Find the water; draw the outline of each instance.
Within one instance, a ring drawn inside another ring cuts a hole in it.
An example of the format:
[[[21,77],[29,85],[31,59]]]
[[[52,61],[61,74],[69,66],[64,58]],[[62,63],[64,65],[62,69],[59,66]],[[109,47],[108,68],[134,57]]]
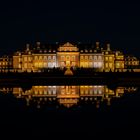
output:
[[[112,89],[105,85],[81,85],[77,86],[73,85],[45,85],[32,85],[32,88],[14,87],[1,87],[0,90],[1,91],[0,98],[0,125],[3,131],[0,132],[4,133],[7,132],[13,135],[19,135],[43,136],[47,136],[48,133],[55,133],[66,134],[75,133],[80,135],[84,134],[96,136],[101,136],[101,134],[110,136],[112,134],[116,137],[120,135],[129,136],[127,135],[136,136],[137,128],[140,124],[140,108],[140,92],[138,87],[132,86],[120,86]]]

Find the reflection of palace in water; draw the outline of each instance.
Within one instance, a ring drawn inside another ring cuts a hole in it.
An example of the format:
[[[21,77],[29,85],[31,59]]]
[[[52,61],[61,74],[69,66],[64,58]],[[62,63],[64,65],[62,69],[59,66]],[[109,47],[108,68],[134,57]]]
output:
[[[4,92],[11,92],[18,98],[22,98],[26,99],[27,105],[30,105],[32,101],[38,106],[36,107],[40,107],[42,103],[47,102],[53,102],[53,101],[57,102],[61,105],[68,107],[70,107],[74,105],[76,105],[81,102],[84,102],[95,103],[97,108],[99,107],[100,103],[104,101],[109,105],[112,98],[116,98],[121,97],[125,93],[129,92],[133,92],[137,90],[137,88],[133,87],[119,87],[114,90],[109,89],[107,86],[101,85],[82,85],[80,86],[31,86],[33,87],[29,90],[25,90],[25,92],[21,87],[7,88],[1,88],[1,91]]]

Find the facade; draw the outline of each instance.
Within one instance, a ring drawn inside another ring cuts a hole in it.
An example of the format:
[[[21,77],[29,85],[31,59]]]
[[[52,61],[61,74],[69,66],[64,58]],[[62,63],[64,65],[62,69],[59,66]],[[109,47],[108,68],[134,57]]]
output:
[[[127,69],[132,68],[133,69],[134,68],[138,68],[139,66],[139,60],[135,57],[131,55],[126,55],[125,58],[125,68],[129,68]]]
[[[26,45],[26,50],[23,52],[22,53],[21,58],[19,58],[19,55],[14,55],[13,58],[13,66],[15,69],[18,65],[21,67],[17,67],[22,69],[22,71],[36,71],[43,68],[50,68],[57,67],[62,68],[67,67],[74,67],[93,68],[97,69],[100,71],[104,71],[102,70],[109,71],[114,71],[115,69],[115,63],[124,63],[122,62],[124,61],[117,60],[119,56],[115,56],[117,55],[112,51],[110,49],[110,44],[107,44],[107,49],[103,50],[100,46],[99,42],[96,42],[96,44],[94,48],[92,47],[87,49],[83,48],[82,49],[76,45],[74,45],[68,42],[62,45],[58,45],[55,49],[49,48],[51,49],[42,48],[40,42],[37,42],[36,46],[37,47],[31,50],[29,44]],[[122,69],[125,67],[121,66],[118,66],[118,64],[117,65],[116,69]],[[22,65],[16,63],[22,60]],[[19,61],[17,60],[18,58],[19,60]],[[122,64],[121,64],[120,65],[124,65]]]
[[[99,44],[99,42],[96,42],[96,45],[95,49],[91,49],[87,50],[89,49],[81,50],[80,53],[80,67],[87,68],[94,68],[102,70],[104,69],[104,56],[100,49]]]
[[[139,60],[136,57],[132,56],[127,56],[122,53],[123,52],[117,51],[112,51],[109,43],[102,47],[99,42],[96,42],[95,46],[87,45],[89,46],[83,45],[83,46],[72,44],[68,42],[64,44],[48,45],[44,46],[39,42],[37,42],[33,48],[30,44],[26,44],[26,49],[23,51],[18,51],[14,53],[12,57],[7,56],[5,57],[0,58],[0,67],[1,69],[8,68],[13,68],[14,71],[18,71],[25,72],[23,71],[32,72],[30,71],[37,72],[42,70],[40,69],[55,68],[71,68],[69,67],[78,68],[76,67],[85,68],[93,68],[97,70],[98,71],[103,71],[108,72],[110,71],[115,72],[119,71],[120,72],[124,71],[124,69],[133,68],[138,68],[139,64]]]
[[[76,105],[80,103],[88,102],[93,103],[95,104],[97,108],[104,102],[106,102],[108,106],[109,105],[111,104],[111,99],[116,98],[118,98],[122,96],[126,93],[132,93],[136,91],[138,89],[134,87],[118,87],[114,90],[109,89],[107,86],[103,85],[85,85],[77,86],[73,85],[69,86],[39,86],[35,85],[37,86],[32,86],[31,89],[25,90],[24,91],[21,87],[5,88],[1,88],[0,90],[4,92],[4,93],[13,92],[14,96],[15,96],[18,98],[24,98],[26,101],[27,105],[31,105],[32,103],[37,105],[37,107],[41,107],[44,103],[53,103],[54,101],[55,106],[57,103],[66,107],[70,107]]]
[[[3,71],[7,71],[13,68],[13,63],[12,56],[4,56],[0,58],[0,70]]]

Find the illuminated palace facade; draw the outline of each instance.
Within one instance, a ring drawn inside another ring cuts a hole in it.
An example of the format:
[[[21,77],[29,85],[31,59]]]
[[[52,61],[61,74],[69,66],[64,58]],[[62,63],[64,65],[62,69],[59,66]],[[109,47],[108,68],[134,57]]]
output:
[[[31,71],[35,72],[40,70],[41,69],[58,67],[59,68],[78,67],[89,68],[93,68],[98,69],[98,71],[119,71],[123,71],[129,67],[127,66],[137,66],[139,65],[139,61],[135,56],[134,60],[133,57],[129,56],[125,57],[125,56],[122,52],[118,51],[112,51],[110,47],[110,44],[106,44],[104,48],[100,46],[99,42],[98,42],[93,46],[81,47],[83,46],[78,45],[74,45],[68,42],[64,44],[60,45],[50,45],[44,46],[39,42],[37,42],[34,48],[30,44],[26,44],[26,49],[23,51],[18,51],[13,54],[11,60],[7,56],[6,58],[4,57],[0,59],[0,68],[13,68],[14,70],[23,72],[24,71],[31,72]],[[10,60],[11,62],[6,62]]]
[[[106,102],[109,106],[111,102],[111,99],[116,98],[118,98],[122,96],[126,93],[132,93],[138,90],[137,89],[136,87],[118,87],[114,90],[110,89],[105,85],[85,85],[77,86],[73,85],[69,86],[61,85],[63,86],[32,86],[31,89],[24,90],[20,87],[6,88],[0,88],[1,91],[5,93],[7,93],[12,92],[15,96],[16,97],[20,99],[25,99],[28,106],[34,104],[38,106],[36,107],[41,107],[43,104],[48,103],[57,103],[66,107],[70,107],[74,105],[76,105],[83,102],[84,103],[88,102],[89,103],[94,103],[97,108],[99,107],[102,102]]]
[[[99,42],[96,42],[96,47],[91,49],[83,49],[85,50],[79,49],[76,45],[72,45],[72,44],[68,42],[63,45],[60,45],[57,49],[53,49],[51,48],[48,50],[44,49],[46,48],[41,48],[41,46],[40,42],[37,42],[36,47],[35,49],[31,50],[29,44],[26,45],[26,49],[25,52],[17,52],[13,57],[13,68],[16,69],[20,69],[23,71],[36,71],[42,68],[46,68],[61,67],[59,68],[68,67],[74,67],[93,68],[99,68],[97,69],[101,70],[105,69],[107,71],[112,70],[113,72],[115,68],[119,69],[123,69],[124,67],[124,57],[122,53],[114,53],[110,50],[110,46],[111,45],[107,44],[107,49],[105,50],[101,49],[99,45]]]

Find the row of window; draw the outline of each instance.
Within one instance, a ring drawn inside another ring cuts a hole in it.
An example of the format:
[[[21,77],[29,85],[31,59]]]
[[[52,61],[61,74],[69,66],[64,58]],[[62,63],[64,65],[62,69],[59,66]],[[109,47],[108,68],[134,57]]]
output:
[[[80,65],[82,67],[91,67],[98,68],[102,68],[104,64],[102,63],[104,62],[81,62]]]
[[[103,90],[81,90],[80,93],[83,94],[103,94],[104,93]]]
[[[29,63],[24,63],[24,68],[32,68],[32,66],[37,68],[41,68],[52,67],[56,67],[56,63],[54,62],[47,62],[49,63],[43,62],[45,63],[40,62],[38,63],[34,63],[34,65],[33,65]]]
[[[23,60],[26,61],[32,61],[33,59],[36,60],[56,60],[56,56],[35,56],[33,57],[23,57]],[[20,62],[20,57],[19,60]]]
[[[109,56],[108,58],[106,55],[105,60],[106,61],[113,61],[114,59],[113,60],[114,57]]]
[[[81,54],[80,59],[81,61],[82,59],[89,60],[87,59],[91,60],[103,60],[103,56],[91,56],[93,55],[89,56],[82,56]]]

